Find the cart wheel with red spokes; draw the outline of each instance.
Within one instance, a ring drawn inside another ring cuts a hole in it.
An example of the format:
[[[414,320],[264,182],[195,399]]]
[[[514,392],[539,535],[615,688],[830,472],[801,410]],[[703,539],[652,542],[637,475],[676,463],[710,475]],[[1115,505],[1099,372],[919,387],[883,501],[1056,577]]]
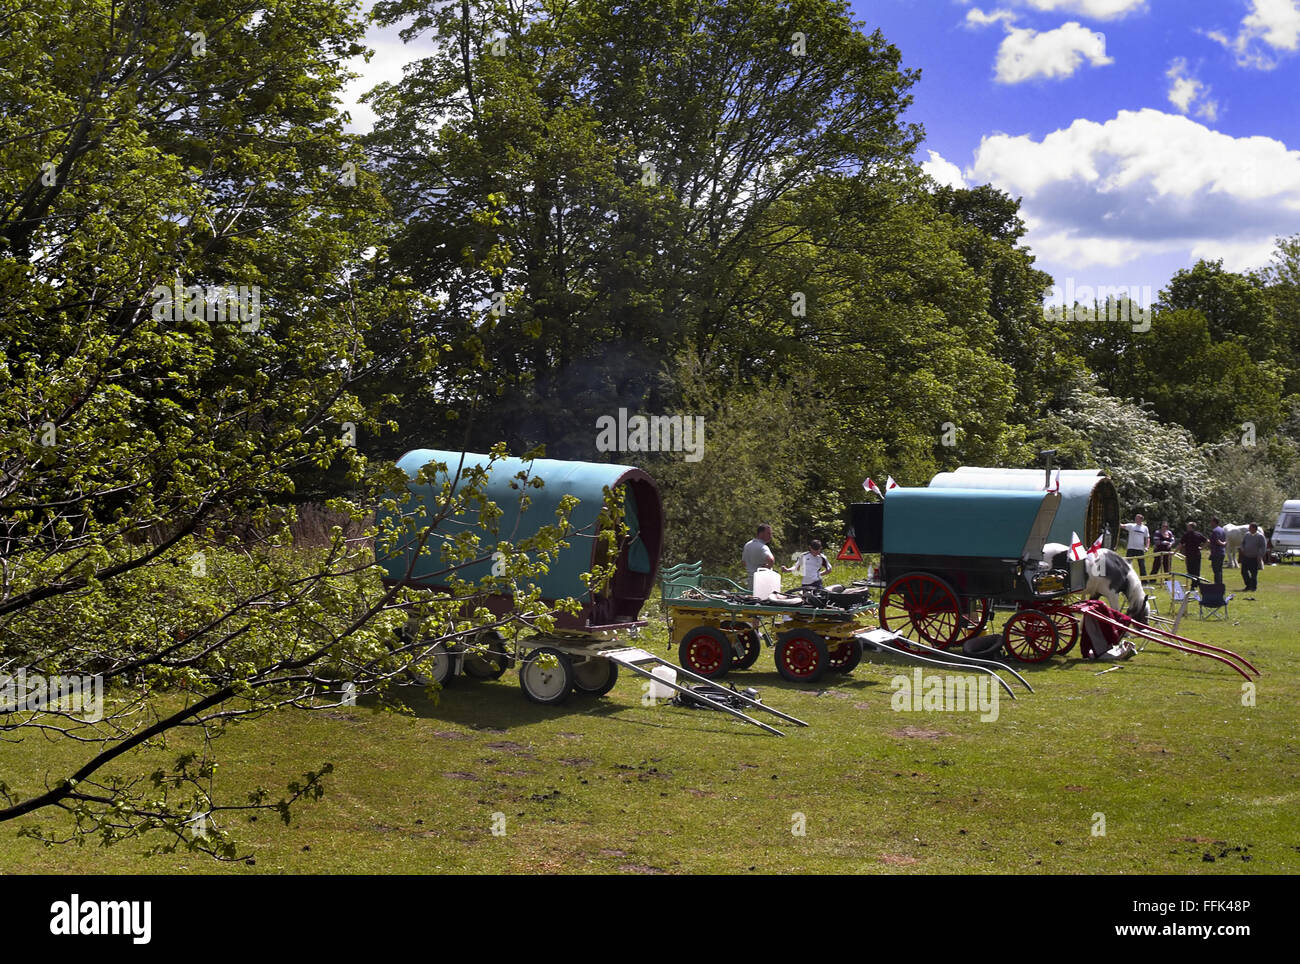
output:
[[[956,643],[959,637],[960,607],[957,595],[946,581],[929,573],[908,573],[892,581],[883,593],[879,606],[881,627],[913,641],[924,643],[932,647],[945,648]],[[925,652],[921,649],[899,644],[913,652]]]
[[[861,641],[854,637],[849,637],[828,643],[828,669],[832,672],[843,674],[851,673],[860,662],[863,653]]]
[[[679,661],[685,669],[709,679],[716,679],[726,675],[732,665],[733,649],[731,640],[719,630],[708,627],[698,627],[686,633],[679,646]]]
[[[775,648],[775,660],[778,671],[783,678],[791,682],[814,682],[820,678],[829,666],[829,656],[826,642],[818,633],[804,629],[794,629],[781,634],[777,640]]]
[[[1072,650],[1078,640],[1079,627],[1077,622],[1066,608],[1053,607],[1044,611],[1057,627],[1058,639],[1056,655],[1064,655]]]
[[[743,670],[752,667],[761,653],[761,644],[754,626],[747,622],[730,621],[719,624],[719,628],[733,640],[733,651],[731,669]]]
[[[1056,625],[1048,616],[1038,610],[1026,609],[1013,614],[1003,628],[1004,646],[1009,653],[1022,662],[1035,663],[1048,659],[1055,652],[1058,638]]]

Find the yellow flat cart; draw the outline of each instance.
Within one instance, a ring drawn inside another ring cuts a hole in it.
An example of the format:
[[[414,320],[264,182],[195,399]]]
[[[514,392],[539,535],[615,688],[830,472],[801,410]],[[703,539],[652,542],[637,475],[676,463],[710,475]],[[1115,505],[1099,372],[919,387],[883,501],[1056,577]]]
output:
[[[828,671],[847,675],[858,665],[862,655],[862,644],[855,634],[875,625],[872,615],[876,606],[862,593],[807,592],[805,600],[813,605],[788,605],[758,600],[735,582],[724,577],[703,575],[700,561],[671,567],[662,572],[662,598],[667,617],[670,642],[677,646],[681,665],[696,674],[715,681],[733,669],[751,668],[761,651],[761,637],[773,648],[777,671],[790,682],[815,682]]]

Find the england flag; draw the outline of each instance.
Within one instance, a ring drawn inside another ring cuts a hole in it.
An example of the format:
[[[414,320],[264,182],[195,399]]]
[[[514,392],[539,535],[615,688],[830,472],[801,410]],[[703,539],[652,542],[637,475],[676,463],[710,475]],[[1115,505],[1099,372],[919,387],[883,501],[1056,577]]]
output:
[[[1085,550],[1080,538],[1076,532],[1072,532],[1072,539],[1069,550],[1069,554],[1072,561],[1081,561],[1085,556]]]

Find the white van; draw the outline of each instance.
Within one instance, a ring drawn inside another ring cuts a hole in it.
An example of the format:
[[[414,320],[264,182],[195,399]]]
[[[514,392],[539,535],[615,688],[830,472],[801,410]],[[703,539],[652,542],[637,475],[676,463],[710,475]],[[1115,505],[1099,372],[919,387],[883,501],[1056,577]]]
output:
[[[1272,537],[1273,551],[1284,561],[1289,557],[1293,559],[1300,555],[1300,500],[1286,500],[1277,520]]]

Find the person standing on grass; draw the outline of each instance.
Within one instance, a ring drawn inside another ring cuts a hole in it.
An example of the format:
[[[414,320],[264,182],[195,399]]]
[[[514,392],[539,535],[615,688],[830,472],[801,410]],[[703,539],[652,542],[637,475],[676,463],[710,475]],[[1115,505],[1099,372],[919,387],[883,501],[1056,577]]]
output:
[[[1181,539],[1179,545],[1184,556],[1185,565],[1188,575],[1199,582],[1201,567],[1201,549],[1208,541],[1204,534],[1197,532],[1195,522],[1187,522],[1186,530]]]
[[[774,568],[775,558],[769,546],[772,536],[772,529],[770,524],[759,524],[755,538],[746,543],[742,551],[742,560],[747,570],[750,592],[754,590],[754,577],[756,570],[763,567]]]
[[[802,566],[802,585],[808,587],[823,588],[822,574],[832,571],[831,564],[822,553],[822,543],[818,540],[814,539],[809,542],[809,549],[800,555],[792,565],[784,568],[784,572],[792,572],[798,567]]]
[[[1128,540],[1126,557],[1131,558],[1136,557],[1140,576],[1146,577],[1145,556],[1150,538],[1149,529],[1145,526],[1143,514],[1136,514],[1133,523],[1121,524],[1121,528],[1128,530]]]
[[[1162,572],[1172,575],[1172,555],[1175,544],[1175,534],[1169,525],[1168,521],[1162,521],[1159,528],[1153,535],[1153,546],[1155,553],[1152,572],[1154,576]]]
[[[1227,538],[1226,531],[1219,522],[1218,518],[1214,516],[1211,520],[1212,529],[1209,537],[1210,551],[1210,560],[1216,586],[1223,583],[1222,571],[1226,555]]]
[[[1263,533],[1258,531],[1257,523],[1251,522],[1248,526],[1248,532],[1244,535],[1240,550],[1241,568],[1244,584],[1244,591],[1257,592],[1258,575],[1267,552],[1267,541]]]

